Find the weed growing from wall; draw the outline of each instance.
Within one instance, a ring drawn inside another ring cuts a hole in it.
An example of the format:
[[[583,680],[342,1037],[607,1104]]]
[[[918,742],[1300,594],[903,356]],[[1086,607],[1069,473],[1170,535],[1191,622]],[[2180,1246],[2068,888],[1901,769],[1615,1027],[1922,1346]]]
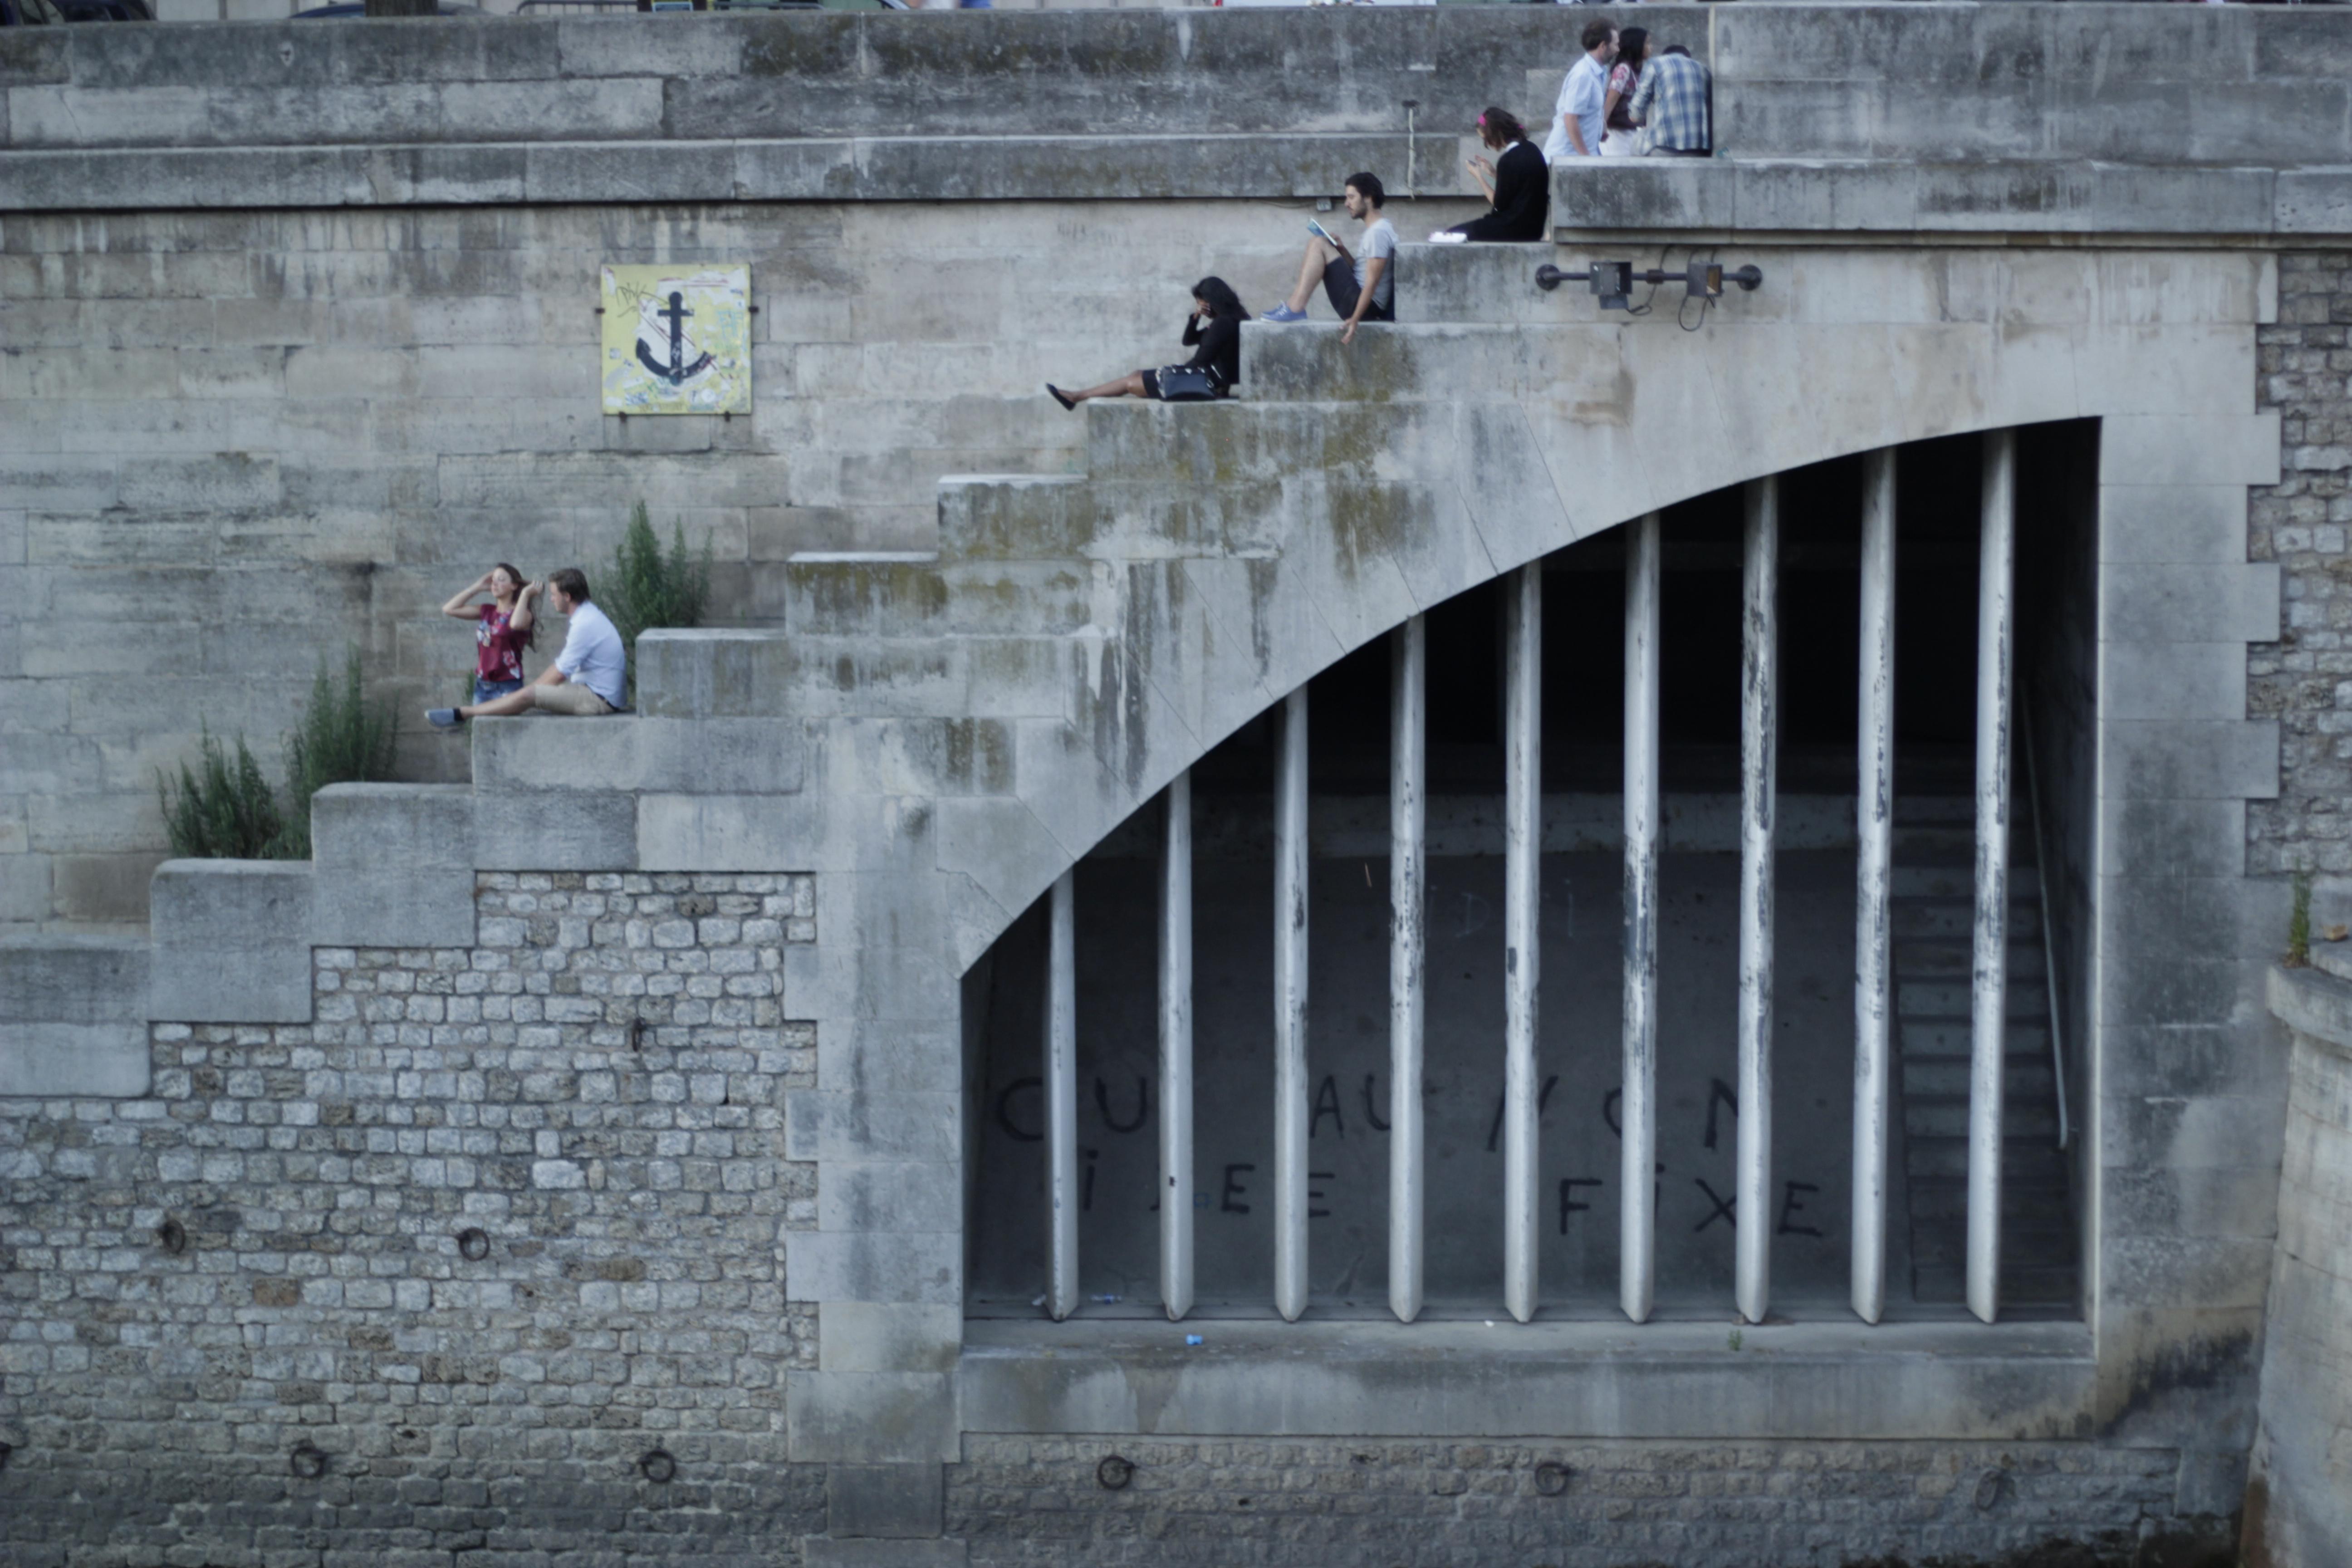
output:
[[[640,632],[653,627],[691,628],[699,625],[708,606],[713,554],[709,536],[698,556],[689,556],[681,525],[674,525],[672,542],[665,553],[652,527],[643,500],[635,504],[610,570],[595,587],[596,600],[612,621],[627,648],[628,691],[633,703],[637,668],[635,646]]]
[[[2313,884],[2311,872],[2306,868],[2294,872],[2292,882],[2293,898],[2285,952],[2281,960],[2284,967],[2308,966],[2311,934],[2311,908]]]

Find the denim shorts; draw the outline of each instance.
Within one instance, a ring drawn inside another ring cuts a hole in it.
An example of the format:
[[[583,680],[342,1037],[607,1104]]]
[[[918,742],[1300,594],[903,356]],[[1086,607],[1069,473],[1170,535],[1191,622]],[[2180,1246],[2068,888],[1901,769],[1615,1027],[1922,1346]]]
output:
[[[520,689],[523,684],[520,680],[488,680],[478,675],[474,681],[473,703],[481,704],[511,693]]]

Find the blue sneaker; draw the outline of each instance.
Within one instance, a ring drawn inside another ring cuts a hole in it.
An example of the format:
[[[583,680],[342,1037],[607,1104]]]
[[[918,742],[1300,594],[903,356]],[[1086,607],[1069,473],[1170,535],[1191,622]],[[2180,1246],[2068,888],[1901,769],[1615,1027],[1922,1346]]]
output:
[[[447,730],[457,728],[462,722],[461,717],[455,708],[435,708],[426,710],[425,717],[436,729]]]
[[[1265,312],[1260,320],[1272,322],[1296,322],[1308,320],[1306,311],[1291,310],[1286,304],[1281,304]]]

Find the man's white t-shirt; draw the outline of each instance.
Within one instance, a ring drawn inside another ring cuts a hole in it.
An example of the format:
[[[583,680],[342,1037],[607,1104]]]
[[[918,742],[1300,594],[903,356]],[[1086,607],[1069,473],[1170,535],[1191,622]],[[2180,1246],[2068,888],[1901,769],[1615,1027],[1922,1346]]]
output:
[[[1387,310],[1392,309],[1398,237],[1391,224],[1384,216],[1366,227],[1353,257],[1353,271],[1359,289],[1364,285],[1370,259],[1379,258],[1386,263],[1373,294],[1372,308]]]
[[[624,705],[625,688],[625,649],[615,626],[593,601],[581,601],[571,609],[566,641],[555,662],[568,680],[583,684],[616,710]]]
[[[1571,114],[1576,117],[1587,155],[1599,155],[1605,124],[1604,114],[1608,69],[1587,52],[1572,66],[1564,79],[1542,152],[1548,163],[1576,153],[1562,121]]]

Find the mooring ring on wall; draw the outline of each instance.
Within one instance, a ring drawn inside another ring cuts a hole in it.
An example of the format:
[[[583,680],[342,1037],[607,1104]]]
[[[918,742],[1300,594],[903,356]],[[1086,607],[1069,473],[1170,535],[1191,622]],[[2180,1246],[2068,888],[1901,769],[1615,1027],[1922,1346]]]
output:
[[[1135,1463],[1115,1453],[1106,1457],[1098,1462],[1096,1472],[1097,1482],[1103,1489],[1115,1491],[1124,1489],[1131,1483],[1136,1468]]]
[[[156,1227],[155,1234],[158,1244],[167,1255],[177,1256],[184,1252],[187,1243],[185,1228],[174,1218],[168,1216]]]
[[[1974,1507],[1980,1511],[1990,1511],[2007,1500],[2014,1490],[2014,1482],[2007,1470],[1996,1468],[1985,1470],[1978,1479],[1973,1497]]]
[[[668,1484],[677,1474],[677,1465],[674,1457],[665,1449],[657,1447],[645,1453],[637,1462],[637,1467],[647,1480],[656,1484]]]
[[[316,1479],[323,1477],[329,1468],[329,1456],[306,1439],[296,1445],[289,1453],[289,1467],[290,1473],[300,1479]]]
[[[462,1258],[469,1261],[481,1261],[488,1256],[490,1249],[490,1240],[486,1232],[478,1227],[467,1227],[458,1232],[456,1237],[458,1250]]]
[[[1563,1495],[1568,1489],[1571,1472],[1569,1467],[1557,1461],[1544,1461],[1537,1466],[1534,1474],[1534,1483],[1537,1490],[1541,1496],[1555,1497]]]

